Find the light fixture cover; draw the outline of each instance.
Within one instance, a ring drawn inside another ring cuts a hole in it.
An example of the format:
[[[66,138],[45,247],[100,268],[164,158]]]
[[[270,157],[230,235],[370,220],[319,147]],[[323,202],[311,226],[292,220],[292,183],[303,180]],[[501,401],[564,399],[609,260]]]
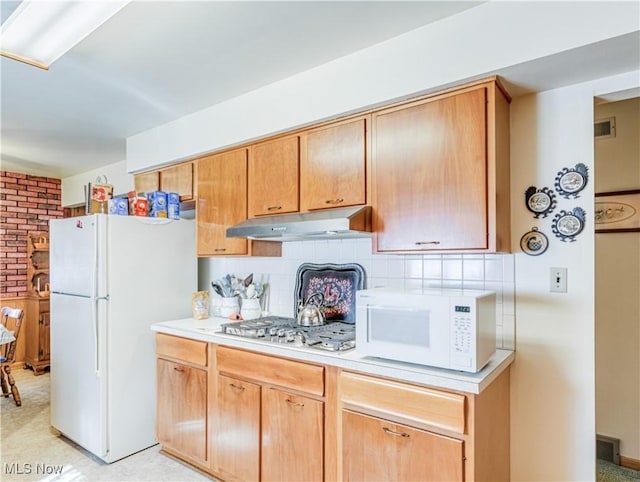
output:
[[[2,25],[0,29],[0,53],[5,56],[31,64],[45,69],[58,59],[131,1],[53,1],[23,0]]]

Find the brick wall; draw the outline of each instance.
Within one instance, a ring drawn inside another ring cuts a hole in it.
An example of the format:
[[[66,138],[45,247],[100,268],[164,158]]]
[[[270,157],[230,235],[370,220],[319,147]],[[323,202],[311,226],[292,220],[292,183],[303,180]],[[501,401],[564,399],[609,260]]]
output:
[[[63,210],[61,204],[61,180],[5,171],[0,171],[0,296],[12,297],[27,296],[27,239],[29,234],[44,233],[49,231],[48,220],[63,217]]]

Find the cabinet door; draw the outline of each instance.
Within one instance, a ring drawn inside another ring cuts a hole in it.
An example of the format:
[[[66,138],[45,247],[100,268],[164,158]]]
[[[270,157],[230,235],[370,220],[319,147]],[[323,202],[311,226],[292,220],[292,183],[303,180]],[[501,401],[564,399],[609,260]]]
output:
[[[366,204],[366,122],[363,117],[310,131],[302,135],[300,178],[301,204],[301,211]]]
[[[342,410],[343,452],[343,476],[345,481],[463,481],[463,442],[458,440],[397,424],[380,419]]]
[[[323,480],[324,459],[323,454],[323,440],[324,406],[323,402],[296,395],[289,394],[273,388],[262,390],[262,438],[261,479],[271,481],[316,481]]]
[[[157,438],[160,443],[168,448],[186,456],[201,462],[206,461],[207,372],[203,369],[199,369],[157,358],[157,418],[156,422]]]
[[[373,161],[374,191],[373,202],[377,252],[398,251],[465,249],[486,249],[488,245],[486,87],[381,112],[374,116]]]
[[[218,468],[223,476],[246,481],[255,481],[259,480],[260,458],[260,386],[225,376],[218,375],[218,431],[216,435],[216,451],[218,459]]]
[[[146,173],[138,174],[134,176],[134,187],[137,192],[149,192],[156,191],[160,189],[160,173],[156,171]]]
[[[206,157],[198,160],[197,173],[198,184],[197,191],[197,254],[201,256],[222,255],[242,255],[248,253],[248,243],[244,238],[226,238],[226,229],[231,226],[247,219],[247,153],[246,148]]]
[[[193,162],[188,162],[174,166],[161,170],[160,175],[160,190],[164,192],[175,192],[179,194],[182,201],[190,200],[193,199]]]
[[[249,183],[248,200],[249,217],[264,215],[297,212],[299,208],[299,138],[295,136],[253,145],[250,152],[248,178]]]
[[[39,316],[40,317],[39,324],[39,355],[38,357],[39,361],[48,361],[50,358],[50,314],[47,310],[46,312],[41,312]]]

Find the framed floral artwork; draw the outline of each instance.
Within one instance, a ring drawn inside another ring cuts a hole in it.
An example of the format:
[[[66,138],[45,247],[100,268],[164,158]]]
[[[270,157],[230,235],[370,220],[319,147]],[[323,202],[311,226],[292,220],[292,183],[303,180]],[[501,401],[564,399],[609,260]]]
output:
[[[327,322],[334,321],[340,321],[348,323],[355,323],[355,311],[356,291],[364,288],[365,272],[361,265],[355,263],[345,264],[321,264],[303,263],[297,270],[294,302],[296,313],[300,305],[305,303],[312,298],[318,298]]]

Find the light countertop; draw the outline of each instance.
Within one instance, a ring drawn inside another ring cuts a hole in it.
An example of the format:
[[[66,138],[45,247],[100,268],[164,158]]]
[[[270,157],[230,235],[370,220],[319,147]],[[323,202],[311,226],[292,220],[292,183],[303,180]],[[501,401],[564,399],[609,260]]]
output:
[[[201,320],[187,318],[179,320],[160,322],[152,325],[151,329],[157,332],[273,355],[308,362],[334,366],[367,374],[396,379],[397,380],[440,388],[476,394],[480,393],[512,363],[515,357],[514,351],[499,349],[486,366],[479,373],[471,373],[435,368],[416,364],[401,362],[366,356],[358,352],[357,348],[341,352],[334,352],[305,347],[275,344],[221,333],[220,324],[230,322],[224,318],[212,318]]]

